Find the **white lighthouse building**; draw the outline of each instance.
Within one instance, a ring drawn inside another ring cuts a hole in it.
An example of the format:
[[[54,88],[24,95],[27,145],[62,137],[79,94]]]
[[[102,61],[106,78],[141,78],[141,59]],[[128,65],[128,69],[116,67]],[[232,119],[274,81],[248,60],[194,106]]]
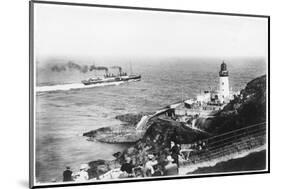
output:
[[[226,63],[223,62],[221,65],[221,68],[219,72],[219,100],[223,103],[228,102],[230,97],[229,80],[228,75],[229,77],[229,72],[228,72]]]
[[[219,73],[219,85],[218,90],[206,90],[202,93],[196,96],[198,97],[196,99],[199,103],[204,104],[219,104],[221,105],[226,104],[231,100],[233,99],[235,94],[240,94],[238,93],[234,93],[234,92],[230,90],[229,79],[229,73],[227,69],[227,66],[225,62],[222,62]]]

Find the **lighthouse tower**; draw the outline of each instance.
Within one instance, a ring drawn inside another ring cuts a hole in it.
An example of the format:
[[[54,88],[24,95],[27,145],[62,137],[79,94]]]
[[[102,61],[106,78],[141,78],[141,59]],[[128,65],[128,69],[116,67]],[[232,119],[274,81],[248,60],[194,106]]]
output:
[[[229,99],[230,95],[229,84],[229,80],[228,78],[229,74],[227,70],[227,66],[226,63],[223,62],[221,65],[221,67],[219,73],[219,97],[221,102],[227,102]]]

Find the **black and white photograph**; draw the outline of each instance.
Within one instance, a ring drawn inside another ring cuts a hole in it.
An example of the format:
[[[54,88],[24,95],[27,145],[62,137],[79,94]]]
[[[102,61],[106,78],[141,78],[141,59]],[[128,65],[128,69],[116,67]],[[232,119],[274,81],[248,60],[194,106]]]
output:
[[[32,187],[86,184],[100,184],[110,182],[142,181],[146,182],[157,179],[188,178],[222,175],[269,173],[269,44],[269,17],[260,15],[245,15],[190,11],[184,11],[130,7],[41,2],[30,1],[30,93],[31,97],[30,118],[30,172]]]

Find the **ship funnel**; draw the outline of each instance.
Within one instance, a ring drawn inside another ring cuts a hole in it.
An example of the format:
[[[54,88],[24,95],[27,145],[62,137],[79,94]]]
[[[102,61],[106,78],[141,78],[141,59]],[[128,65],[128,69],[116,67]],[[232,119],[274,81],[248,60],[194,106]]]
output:
[[[119,71],[120,76],[122,72],[122,68],[119,66],[112,66],[111,68],[120,70]]]

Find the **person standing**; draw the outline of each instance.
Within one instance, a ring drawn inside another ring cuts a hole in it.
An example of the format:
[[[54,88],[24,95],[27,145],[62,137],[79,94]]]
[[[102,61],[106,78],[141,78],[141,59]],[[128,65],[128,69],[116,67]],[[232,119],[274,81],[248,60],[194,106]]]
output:
[[[154,166],[158,164],[158,162],[153,154],[149,154],[148,156],[148,160],[145,164],[145,169],[144,167],[145,171],[145,176],[149,177],[153,175],[154,174],[154,170],[153,166]]]
[[[168,156],[167,159],[168,163],[165,167],[164,174],[165,176],[178,175],[178,167],[176,163],[173,163],[174,159],[170,156]]]
[[[72,176],[72,171],[71,171],[69,166],[67,166],[65,171],[63,173],[63,182],[66,182],[73,181]]]
[[[133,177],[133,170],[134,166],[132,164],[131,159],[132,158],[128,157],[126,158],[126,162],[122,164],[121,168],[119,169],[124,173],[126,174],[123,176],[127,177],[125,176],[129,177]]]
[[[174,163],[176,163],[179,168],[179,157],[178,157],[180,154],[180,149],[178,145],[174,143],[176,142],[172,141],[171,142],[171,151],[170,149],[171,153],[171,157],[174,159]]]

